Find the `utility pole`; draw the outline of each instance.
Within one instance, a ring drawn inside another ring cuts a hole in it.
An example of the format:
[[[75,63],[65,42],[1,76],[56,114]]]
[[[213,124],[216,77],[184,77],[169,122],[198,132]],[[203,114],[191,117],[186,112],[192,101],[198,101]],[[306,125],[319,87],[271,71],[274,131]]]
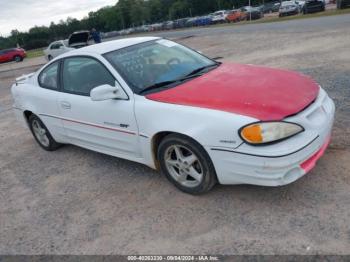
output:
[[[249,0],[249,5],[250,9],[249,14],[249,20],[251,23],[251,10],[252,12],[251,7],[251,0]]]

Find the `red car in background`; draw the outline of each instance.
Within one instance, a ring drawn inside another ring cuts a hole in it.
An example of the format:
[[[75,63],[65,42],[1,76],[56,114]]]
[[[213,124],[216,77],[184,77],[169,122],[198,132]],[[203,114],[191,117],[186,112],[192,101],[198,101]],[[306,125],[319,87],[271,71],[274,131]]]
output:
[[[20,48],[14,48],[10,49],[0,50],[0,63],[13,61],[17,62],[21,62],[26,57],[26,53],[24,49]]]
[[[227,15],[226,19],[229,23],[233,22],[237,22],[242,21],[247,19],[247,14],[243,12],[240,11],[242,10],[238,10],[238,9],[236,10],[231,10],[229,14]]]

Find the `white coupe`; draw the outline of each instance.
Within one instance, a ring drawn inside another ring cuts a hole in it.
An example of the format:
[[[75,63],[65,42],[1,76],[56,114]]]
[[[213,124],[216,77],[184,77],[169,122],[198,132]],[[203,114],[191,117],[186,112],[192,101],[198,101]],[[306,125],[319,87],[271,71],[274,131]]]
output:
[[[216,62],[189,48],[169,40],[153,37],[143,37],[112,41],[75,50],[57,57],[35,73],[19,78],[12,87],[15,111],[18,118],[28,125],[39,145],[45,150],[52,151],[64,144],[72,144],[110,155],[142,163],[152,168],[161,170],[172,183],[184,192],[196,194],[208,191],[218,182],[222,184],[252,184],[268,186],[279,186],[293,182],[311,170],[329,143],[335,110],[334,103],[317,83],[307,76],[295,72],[258,66]]]

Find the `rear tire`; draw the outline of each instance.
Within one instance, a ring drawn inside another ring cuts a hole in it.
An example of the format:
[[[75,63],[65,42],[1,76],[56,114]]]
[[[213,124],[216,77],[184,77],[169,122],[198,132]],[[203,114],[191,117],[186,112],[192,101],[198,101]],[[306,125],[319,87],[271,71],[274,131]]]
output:
[[[53,58],[51,55],[48,55],[48,61],[51,61]]]
[[[61,147],[62,145],[56,142],[42,121],[35,115],[31,115],[28,120],[29,122],[30,129],[34,137],[37,142],[44,150],[49,151],[54,151]]]
[[[160,144],[158,150],[158,157],[162,173],[167,177],[167,179],[183,192],[195,195],[207,192],[217,183],[217,178],[214,166],[208,154],[200,144],[193,140],[185,136],[177,134],[172,134],[165,137]]]

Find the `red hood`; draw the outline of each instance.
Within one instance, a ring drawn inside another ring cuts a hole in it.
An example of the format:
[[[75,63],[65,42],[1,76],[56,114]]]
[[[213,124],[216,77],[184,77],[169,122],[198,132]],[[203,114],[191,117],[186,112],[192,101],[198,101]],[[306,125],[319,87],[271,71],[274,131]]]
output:
[[[148,99],[161,102],[213,109],[249,116],[263,121],[272,120],[281,120],[286,117],[299,112],[309,105],[317,97],[319,90],[319,86],[310,78],[295,72],[258,66],[235,64],[222,64],[221,66],[200,77],[194,79],[183,84],[167,90],[147,95]]]

